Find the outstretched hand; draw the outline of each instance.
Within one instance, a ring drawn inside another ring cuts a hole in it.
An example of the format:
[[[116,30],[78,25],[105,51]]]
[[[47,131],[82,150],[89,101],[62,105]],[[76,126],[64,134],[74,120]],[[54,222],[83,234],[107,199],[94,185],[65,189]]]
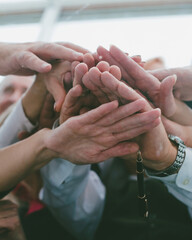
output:
[[[66,44],[66,48],[64,43],[51,43],[35,42],[33,43],[22,43],[16,44],[0,43],[0,74],[3,75],[13,74],[18,75],[33,75],[38,72],[43,73],[48,72],[52,69],[51,63],[55,60],[59,59],[64,60],[75,61],[73,60],[82,61],[83,59],[83,53],[79,52],[81,48],[77,51],[77,46],[73,44]]]
[[[177,78],[177,80],[174,86],[173,90],[174,96],[178,99],[182,101],[191,101],[192,99],[192,70],[191,66],[188,67],[178,68],[164,69],[160,69],[151,71],[151,73],[161,81],[166,77],[170,75],[176,74]]]
[[[138,89],[156,106],[161,108],[163,114],[167,116],[172,116],[175,112],[176,108],[174,98],[172,92],[173,87],[176,81],[175,76],[170,76],[164,79],[164,80],[161,84],[158,79],[146,71],[130,57],[122,51],[115,46],[111,46],[110,51],[108,51],[102,47],[97,48],[98,54],[105,60],[111,64],[114,64],[120,67],[122,73],[123,79],[129,85],[134,88]]]

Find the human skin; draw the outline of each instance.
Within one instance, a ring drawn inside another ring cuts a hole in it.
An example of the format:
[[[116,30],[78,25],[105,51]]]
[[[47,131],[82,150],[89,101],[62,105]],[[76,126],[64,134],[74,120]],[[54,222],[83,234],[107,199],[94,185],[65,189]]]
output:
[[[12,187],[34,170],[38,169],[50,161],[51,159],[60,157],[77,164],[83,164],[99,162],[114,156],[123,154],[124,155],[138,150],[137,144],[131,143],[121,142],[122,138],[121,134],[117,134],[122,130],[122,126],[116,126],[116,123],[123,117],[125,113],[118,110],[118,103],[115,101],[103,105],[84,114],[70,118],[54,130],[46,129],[41,130],[27,139],[0,150],[1,157],[0,182],[0,191],[4,191]],[[76,86],[66,95],[69,97],[75,98],[81,94],[82,90],[80,86]],[[108,126],[107,122],[109,115],[113,110],[117,120],[109,126]]]
[[[179,137],[184,141],[185,145],[192,148],[192,126],[190,125],[185,126],[187,125],[180,124],[164,117],[163,116],[162,121],[167,132],[168,133]]]
[[[5,191],[16,185],[20,181],[33,171],[40,168],[54,158],[60,157],[77,164],[85,164],[103,161],[111,157],[119,156],[138,151],[138,145],[134,143],[123,142],[125,137],[123,132],[125,128],[123,122],[125,118],[144,107],[145,103],[143,99],[118,108],[118,103],[115,101],[102,105],[86,113],[76,116],[71,116],[70,104],[78,103],[82,95],[83,91],[81,86],[77,85],[68,92],[61,112],[67,116],[64,123],[54,130],[44,128],[28,138],[22,141],[0,150],[1,157],[0,182],[0,191]],[[24,112],[31,122],[36,123],[43,110],[43,104],[47,95],[47,91],[41,74],[39,74],[30,89],[24,94],[22,101]],[[130,131],[132,137],[132,129],[126,129],[127,134],[126,139]],[[154,115],[155,119],[159,117],[158,110]],[[138,124],[131,118],[132,125]],[[111,117],[113,114],[113,120]],[[32,100],[33,104],[31,105]]]
[[[37,73],[44,73],[49,72],[52,68],[52,63],[56,60],[60,59],[61,60],[67,60],[71,62],[74,61],[83,61],[83,54],[88,53],[88,50],[74,44],[70,43],[52,43],[34,42],[32,43],[0,43],[0,74],[3,75],[13,74],[16,75],[33,75]],[[64,99],[62,94],[61,87],[57,84],[52,84],[48,82],[46,84],[50,92],[53,96],[56,102],[55,106],[57,111],[59,111],[61,106]],[[59,95],[54,93],[58,91]]]
[[[150,71],[150,73],[154,75],[156,77],[161,81],[166,77],[170,75],[176,74],[177,78],[177,80],[175,84],[174,85],[174,89],[173,89],[175,97],[180,100],[185,101],[191,101],[192,99],[192,68],[191,66],[187,66],[185,67],[175,68],[165,69],[161,69]]]
[[[150,168],[157,170],[161,170],[171,165],[175,159],[177,151],[175,146],[168,140],[167,134],[162,123],[159,118],[160,123],[158,126],[149,128],[145,133],[141,135],[136,139],[132,139],[132,141],[136,141],[138,143],[143,156],[145,165]],[[98,69],[96,71],[95,67],[92,71],[90,70],[87,77],[87,73],[84,78],[83,76],[82,82],[88,89],[96,91],[98,96],[105,101],[107,96],[109,102],[113,99],[124,99],[123,105],[127,102],[132,102],[141,99],[144,101],[146,100],[134,90],[116,78],[110,73],[106,71],[102,72]],[[140,119],[141,115],[145,113],[146,117],[152,110],[151,104],[147,103],[144,108],[135,115],[135,121],[137,121],[136,119]],[[124,123],[125,126],[131,124],[125,120]],[[100,96],[104,95],[105,98]]]
[[[72,61],[76,60],[81,61],[83,57],[83,54],[76,51],[71,48],[65,47],[65,44],[36,42],[32,43],[0,43],[0,74],[3,75],[13,74],[18,75],[32,75],[38,72],[43,73],[47,72],[51,70],[51,66],[50,62],[56,59],[59,59]],[[66,45],[70,47],[70,44]]]
[[[141,93],[145,95],[155,106],[161,108],[162,112],[165,116],[171,116],[175,113],[176,109],[174,98],[172,92],[173,85],[175,84],[175,76],[169,76],[161,82],[155,77],[151,74],[146,71],[141,67],[127,55],[122,51],[115,46],[111,46],[109,51],[102,47],[98,47],[97,51],[104,61],[105,60],[111,64],[118,65],[121,70],[123,79],[128,85],[141,91]]]
[[[137,64],[128,56],[122,51],[115,46],[111,46],[110,51],[108,51],[102,47],[98,47],[98,53],[105,59],[111,63],[116,63],[120,67],[124,80],[131,86],[140,90],[140,92],[152,102],[155,106],[160,107],[164,115],[172,120],[185,125],[190,125],[192,115],[188,107],[185,106],[173,96],[173,88],[177,90],[181,84],[181,77],[180,78],[179,83],[177,83],[177,75],[174,73],[180,73],[180,77],[182,72],[167,71],[167,74],[162,74],[161,79],[161,83],[156,76],[157,72],[161,73],[161,70],[155,71],[153,75],[149,72],[146,71]],[[185,70],[186,76],[190,77],[190,69],[189,68]],[[162,73],[166,73],[162,69]],[[185,119],[182,117],[185,116]]]
[[[5,77],[1,83],[0,86],[0,115],[4,111],[10,106],[18,101],[23,94],[33,82],[33,77],[19,76],[14,75],[10,75],[6,77]]]

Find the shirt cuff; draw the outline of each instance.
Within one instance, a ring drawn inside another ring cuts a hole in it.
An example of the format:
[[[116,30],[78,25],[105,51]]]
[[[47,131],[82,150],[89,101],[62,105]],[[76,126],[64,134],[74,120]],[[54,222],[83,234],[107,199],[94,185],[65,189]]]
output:
[[[176,183],[176,186],[182,189],[192,192],[192,170],[191,172],[192,166],[192,149],[187,147],[186,148],[186,152],[185,159],[178,173],[165,177],[158,177],[147,175],[150,177],[160,180],[166,184],[171,185],[175,185]]]
[[[7,118],[0,129],[0,148],[7,146],[16,142],[20,139],[18,139],[18,134],[23,131],[31,132],[35,127],[36,126],[32,124],[25,115],[22,104],[22,99],[20,99],[13,110]]]
[[[44,179],[49,182],[49,184],[53,185],[54,186],[58,186],[58,187],[64,183],[65,182],[67,182],[67,179],[71,174],[73,170],[76,165],[68,161],[63,159],[57,158],[58,159],[54,159],[49,163],[41,169],[41,174],[42,174]]]
[[[176,181],[176,185],[181,188],[188,191],[192,192],[192,170],[191,172],[192,166],[192,149],[190,148],[186,148],[186,155],[185,160],[182,165],[177,175]]]

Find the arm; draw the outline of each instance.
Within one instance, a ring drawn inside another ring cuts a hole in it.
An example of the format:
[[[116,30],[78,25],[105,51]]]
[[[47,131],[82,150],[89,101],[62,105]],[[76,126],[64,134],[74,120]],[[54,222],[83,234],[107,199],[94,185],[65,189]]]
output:
[[[0,47],[1,51],[0,56],[0,74],[3,75],[13,74],[24,75],[32,75],[37,72],[41,72],[43,73],[47,72],[51,70],[51,65],[48,61],[52,61],[55,59],[63,59],[71,61],[76,60],[82,60],[84,54],[76,52],[77,48],[75,49],[74,45],[67,44],[70,48],[65,47],[64,44],[50,43],[37,42],[35,43],[11,43],[13,44],[5,43],[0,43]]]
[[[1,153],[0,186],[0,191],[5,191],[11,188],[31,171],[41,167],[54,158],[62,158],[67,159],[73,163],[81,164],[99,162],[115,156],[119,156],[134,152],[136,152],[138,148],[136,144],[123,142],[124,137],[121,133],[123,125],[119,124],[119,120],[123,119],[132,112],[137,111],[137,109],[140,104],[138,102],[133,105],[127,105],[124,110],[116,108],[118,107],[117,102],[112,102],[103,105],[82,115],[70,118],[54,130],[44,129],[30,137],[29,138],[7,148],[1,149]],[[70,98],[74,99],[78,99],[82,92],[81,86],[77,86],[70,90],[67,96],[66,103]],[[108,126],[109,121],[112,113],[114,116],[114,120],[111,120],[111,124]],[[128,128],[127,133],[131,130]]]
[[[161,81],[166,77],[170,75],[175,74],[177,75],[177,80],[174,86],[174,94],[176,97],[177,98],[183,101],[188,101],[192,100],[192,67],[190,66],[186,66],[188,67],[176,68],[166,69],[162,69],[151,71],[149,72],[152,74],[156,77]]]
[[[63,44],[65,43],[50,43],[36,42],[34,43],[12,44],[4,43],[0,43],[0,74],[3,75],[13,74],[24,75],[32,75],[36,73],[36,72],[45,73],[50,71],[52,67],[51,63],[52,63],[56,60],[81,61],[83,60],[83,55],[89,51],[71,43]],[[59,83],[55,82],[54,86],[48,82],[47,87],[53,96],[56,102],[56,110],[59,111],[62,103],[64,99],[64,94],[61,87]]]

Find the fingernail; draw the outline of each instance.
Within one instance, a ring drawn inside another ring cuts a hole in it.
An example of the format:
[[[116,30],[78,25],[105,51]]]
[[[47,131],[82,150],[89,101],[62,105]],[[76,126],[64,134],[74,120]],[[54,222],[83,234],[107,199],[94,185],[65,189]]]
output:
[[[82,60],[83,56],[83,53],[76,52],[75,51],[73,55],[75,58],[76,56],[78,60]]]
[[[177,80],[177,75],[175,74],[173,74],[173,76],[175,80],[176,83]]]
[[[50,64],[45,62],[45,63],[42,64],[42,67],[45,68],[50,67],[52,65]]]
[[[57,103],[55,101],[54,105],[54,109],[57,113]]]

